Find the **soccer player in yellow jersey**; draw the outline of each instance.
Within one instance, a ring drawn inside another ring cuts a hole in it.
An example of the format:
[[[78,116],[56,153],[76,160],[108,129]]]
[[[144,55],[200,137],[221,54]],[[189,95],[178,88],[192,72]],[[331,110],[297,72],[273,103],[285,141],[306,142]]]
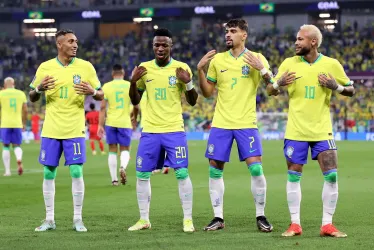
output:
[[[109,146],[109,151],[108,162],[110,173],[112,180],[112,185],[118,186],[117,169],[117,158],[118,146],[119,144],[120,156],[120,170],[121,182],[124,186],[127,180],[126,175],[126,170],[130,157],[130,152],[129,154],[132,132],[132,123],[130,117],[130,110],[131,102],[129,95],[130,82],[123,80],[125,74],[121,65],[117,64],[113,66],[112,74],[113,80],[103,85],[104,99],[101,103],[101,109],[99,119],[99,124],[98,133],[101,138],[104,133],[104,122],[105,126],[106,141]],[[138,111],[138,107],[134,105],[133,116],[137,118]]]
[[[258,86],[262,80],[269,82],[272,76],[267,60],[259,53],[252,52],[245,48],[245,42],[248,35],[248,23],[242,19],[233,19],[226,23],[226,45],[229,50],[215,55],[215,51],[208,52],[201,60],[198,65],[200,87],[205,98],[211,97],[216,87],[218,93],[218,97],[205,156],[209,159],[210,169],[209,188],[211,201],[214,212],[214,218],[203,230],[210,231],[224,229],[223,208],[224,185],[223,172],[225,162],[229,162],[233,140],[237,141],[240,161],[245,161],[251,175],[251,189],[255,202],[257,227],[264,232],[271,232],[273,228],[265,216],[264,212],[266,200],[266,180],[263,173],[262,164],[262,148],[260,135],[257,128],[256,109],[256,95]],[[204,68],[211,59],[206,76]]]
[[[149,220],[149,210],[151,195],[150,177],[160,158],[165,157],[162,153],[163,149],[166,153],[165,165],[174,169],[179,187],[179,193],[184,215],[183,226],[184,232],[193,232],[194,228],[192,220],[192,198],[193,194],[192,185],[188,171],[188,150],[182,115],[181,95],[184,91],[188,104],[195,106],[198,95],[194,88],[191,80],[192,74],[188,65],[171,58],[170,54],[172,45],[172,36],[169,30],[165,29],[157,29],[154,34],[153,45],[153,49],[156,59],[142,63],[134,69],[131,80],[130,97],[133,105],[137,105],[140,101],[143,95],[143,91],[146,90],[147,105],[145,109],[146,115],[141,136],[136,159],[137,181],[137,197],[140,213],[140,219],[136,224],[129,228],[129,231],[141,230],[150,228],[151,224]]]
[[[4,176],[11,176],[10,165],[10,153],[9,148],[12,143],[18,166],[18,173],[20,176],[23,172],[22,160],[22,156],[23,152],[21,148],[22,140],[22,129],[26,128],[27,112],[27,102],[25,93],[23,91],[15,89],[15,83],[13,78],[7,77],[4,81],[4,89],[0,93],[1,119],[1,136],[3,143],[3,150],[2,154],[3,162],[5,167],[5,171]]]
[[[320,234],[322,236],[346,237],[346,234],[336,229],[332,222],[332,218],[335,211],[338,195],[337,170],[337,150],[333,135],[330,113],[330,100],[333,90],[345,96],[353,96],[355,91],[350,80],[345,73],[343,68],[337,60],[321,54],[318,49],[322,41],[322,35],[319,29],[313,25],[303,25],[298,32],[296,42],[296,56],[286,59],[280,66],[274,84],[269,84],[267,88],[269,95],[277,94],[279,87],[287,86],[287,90],[289,94],[289,110],[284,145],[284,153],[288,167],[287,196],[288,205],[291,216],[291,224],[288,230],[281,235],[286,236],[291,236],[303,234],[300,222],[300,212],[301,194],[300,181],[302,174],[303,165],[307,163],[308,151],[310,146],[313,160],[317,160],[324,176],[324,182],[322,194],[323,210],[322,224]]]
[[[65,165],[69,166],[70,174],[72,178],[72,192],[74,209],[73,228],[79,232],[86,232],[87,230],[82,221],[82,211],[84,195],[83,166],[86,159],[85,134],[85,124],[84,101],[86,95],[92,95],[95,100],[102,100],[104,95],[102,90],[94,68],[90,62],[75,57],[78,47],[78,41],[73,31],[69,30],[59,30],[55,36],[58,53],[57,57],[42,63],[37,70],[35,77],[30,86],[32,89],[29,94],[31,102],[36,102],[40,97],[42,92],[45,92],[46,100],[46,113],[41,136],[41,148],[39,157],[39,161],[44,167],[43,193],[46,210],[46,217],[41,226],[37,227],[34,231],[45,231],[55,229],[54,214],[55,181],[57,170],[62,152],[64,152],[65,160]]]

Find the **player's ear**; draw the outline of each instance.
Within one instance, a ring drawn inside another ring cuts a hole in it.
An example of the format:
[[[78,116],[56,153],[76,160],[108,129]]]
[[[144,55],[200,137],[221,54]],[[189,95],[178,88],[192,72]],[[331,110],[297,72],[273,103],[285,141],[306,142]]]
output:
[[[248,36],[249,35],[245,32],[243,32],[243,36],[242,37],[244,42],[247,38]]]

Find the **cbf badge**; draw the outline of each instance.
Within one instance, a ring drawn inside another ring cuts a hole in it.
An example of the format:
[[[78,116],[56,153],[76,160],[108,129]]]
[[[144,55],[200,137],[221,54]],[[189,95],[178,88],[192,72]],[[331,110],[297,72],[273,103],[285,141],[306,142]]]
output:
[[[286,150],[286,153],[289,158],[293,158],[292,157],[294,151],[294,148],[292,146],[288,146]]]
[[[208,147],[208,153],[209,155],[213,155],[214,151],[214,145],[213,144],[209,144]]]
[[[248,65],[244,65],[242,68],[242,75],[246,76],[250,75],[249,74],[250,69]]]
[[[169,84],[170,86],[168,87],[175,87],[177,80],[176,76],[169,76]]]
[[[137,167],[140,168],[141,168],[142,162],[142,157],[138,156],[137,161]]]
[[[45,153],[46,155],[45,150],[42,150],[41,153],[41,158],[40,156],[41,160],[41,161],[45,161]]]
[[[80,84],[81,82],[81,76],[79,75],[74,75],[73,78],[73,83],[76,84]]]

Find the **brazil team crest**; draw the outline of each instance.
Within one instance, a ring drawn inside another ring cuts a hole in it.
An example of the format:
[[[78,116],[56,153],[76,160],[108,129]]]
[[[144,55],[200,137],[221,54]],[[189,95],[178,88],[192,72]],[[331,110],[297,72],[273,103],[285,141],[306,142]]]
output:
[[[294,151],[294,148],[292,146],[288,146],[286,150],[286,154],[289,158],[293,158],[292,157]]]
[[[81,76],[79,75],[74,75],[73,78],[73,83],[76,84],[80,84],[81,82]]]
[[[247,76],[249,75],[250,69],[248,65],[244,65],[242,68],[242,75]]]
[[[137,161],[137,167],[140,168],[141,168],[143,158],[142,160],[142,157],[138,156],[137,159],[136,163]]]
[[[40,157],[41,161],[45,161],[45,154],[46,156],[45,150],[42,150],[41,153]]]
[[[208,147],[208,153],[209,155],[213,155],[214,151],[214,144],[209,144]]]
[[[177,80],[176,76],[169,76],[169,84],[170,86],[168,87],[176,87],[176,84]]]

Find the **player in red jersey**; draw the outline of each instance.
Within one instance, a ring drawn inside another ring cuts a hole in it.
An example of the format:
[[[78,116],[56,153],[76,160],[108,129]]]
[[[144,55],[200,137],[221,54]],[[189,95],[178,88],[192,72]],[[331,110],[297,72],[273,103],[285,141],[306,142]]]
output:
[[[104,145],[100,138],[97,134],[98,127],[99,121],[99,112],[95,110],[95,104],[91,103],[90,106],[91,111],[89,111],[86,115],[86,120],[88,124],[89,128],[89,135],[90,143],[93,155],[96,155],[97,153],[95,149],[95,141],[98,141],[102,156],[103,155],[105,154],[104,147]]]

